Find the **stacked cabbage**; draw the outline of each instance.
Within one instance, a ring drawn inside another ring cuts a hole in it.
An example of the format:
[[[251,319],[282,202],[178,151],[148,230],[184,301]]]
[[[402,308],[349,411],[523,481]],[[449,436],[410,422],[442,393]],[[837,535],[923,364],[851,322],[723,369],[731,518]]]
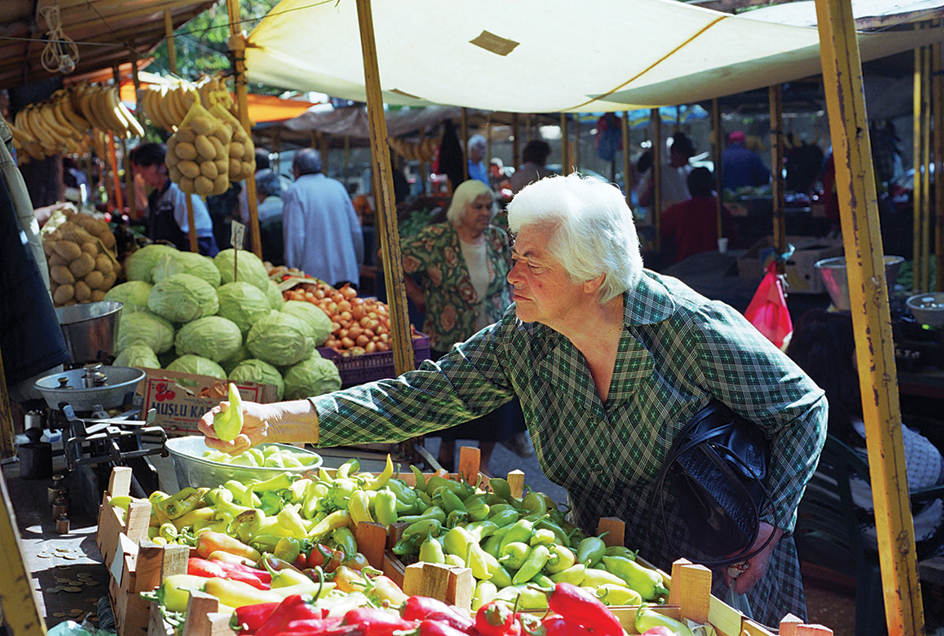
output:
[[[315,348],[323,344],[331,333],[331,322],[321,309],[307,303],[295,302],[285,303],[276,284],[268,278],[265,266],[252,252],[228,249],[211,258],[161,245],[151,245],[137,251],[126,260],[128,281],[111,289],[105,299],[124,303],[116,338],[116,365],[166,369],[233,380],[238,383],[253,382],[275,385],[278,399],[308,397],[340,388],[340,376],[334,363],[320,358]]]

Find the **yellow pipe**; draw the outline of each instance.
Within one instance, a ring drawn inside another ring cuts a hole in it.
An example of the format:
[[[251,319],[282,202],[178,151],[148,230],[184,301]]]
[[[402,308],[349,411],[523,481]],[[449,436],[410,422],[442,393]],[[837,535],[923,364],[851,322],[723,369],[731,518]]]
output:
[[[627,205],[631,205],[632,201],[632,182],[631,177],[632,175],[629,142],[629,115],[628,111],[623,111],[621,119],[622,152],[623,166],[623,177],[625,197]]]
[[[921,123],[923,131],[921,142],[922,160],[921,164],[922,182],[922,208],[921,213],[922,233],[921,270],[923,276],[921,290],[930,290],[930,209],[931,205],[930,192],[930,141],[931,135],[930,124],[931,120],[930,111],[931,94],[930,90],[931,84],[930,70],[931,60],[931,46],[921,47],[923,52],[922,67],[922,96]]]
[[[31,584],[31,577],[23,557],[23,551],[16,527],[12,523],[14,512],[7,488],[5,479],[0,476],[0,494],[3,500],[4,509],[0,515],[0,566],[6,574],[0,581],[0,597],[4,598],[3,615],[4,622],[8,625],[13,636],[46,636],[46,627]],[[2,364],[0,364],[0,374],[2,374]]]
[[[876,193],[862,83],[861,63],[850,0],[815,0],[825,91],[835,160],[837,191],[839,201],[864,418],[888,632],[893,636],[917,636],[924,631],[924,618],[916,564],[913,521],[910,513],[902,437],[898,387]]]
[[[407,312],[407,303],[392,178],[391,165],[379,73],[379,66],[373,26],[370,0],[356,0],[361,46],[363,57],[370,137],[373,161],[373,181],[375,185],[378,230],[387,291],[395,372],[399,375],[416,367]]]
[[[177,75],[177,60],[176,55],[174,30],[171,9],[165,9],[163,13],[165,28],[165,35],[167,43],[169,70],[172,74]]]
[[[922,257],[924,232],[921,211],[923,207],[923,193],[921,169],[923,161],[921,152],[923,131],[921,114],[923,103],[923,78],[922,68],[924,59],[921,47],[914,50],[913,97],[913,165],[914,169],[913,182],[913,252],[912,256],[913,272],[913,290],[918,291],[926,291],[923,286],[924,274],[922,270],[923,262]],[[921,28],[919,24],[916,29]]]

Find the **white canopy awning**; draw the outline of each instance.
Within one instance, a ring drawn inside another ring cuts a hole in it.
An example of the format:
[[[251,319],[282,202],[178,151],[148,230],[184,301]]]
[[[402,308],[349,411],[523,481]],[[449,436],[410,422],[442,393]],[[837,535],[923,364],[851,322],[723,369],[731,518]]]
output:
[[[509,112],[599,112],[688,103],[790,81],[821,73],[817,29],[757,20],[747,16],[733,16],[669,0],[439,0],[373,0],[372,9],[384,99],[388,104],[411,105],[440,104]],[[290,89],[316,91],[342,98],[365,102],[364,77],[355,3],[351,0],[314,3],[309,0],[282,0],[248,37],[247,70],[249,80]],[[942,28],[859,35],[862,60],[875,59],[941,40]]]

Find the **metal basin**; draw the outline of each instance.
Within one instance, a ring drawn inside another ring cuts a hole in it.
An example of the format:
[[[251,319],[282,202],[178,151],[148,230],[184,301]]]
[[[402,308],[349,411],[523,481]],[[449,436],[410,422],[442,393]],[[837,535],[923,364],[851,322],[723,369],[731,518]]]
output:
[[[66,342],[71,362],[76,365],[91,362],[105,362],[108,357],[113,355],[118,326],[118,320],[123,304],[115,301],[102,301],[57,308],[56,314]]]
[[[115,408],[122,405],[127,394],[136,390],[138,383],[145,378],[145,372],[137,368],[106,366],[100,366],[97,371],[104,376],[104,385],[98,386],[86,387],[86,369],[81,368],[49,375],[35,381],[34,386],[43,396],[50,409],[58,409],[61,402],[69,403],[76,411],[91,411],[96,404],[106,409]]]
[[[813,266],[818,270],[834,306],[840,310],[851,310],[845,257],[837,257],[817,261]],[[898,256],[887,255],[883,257],[886,283],[890,289],[894,286],[900,268],[905,258]]]

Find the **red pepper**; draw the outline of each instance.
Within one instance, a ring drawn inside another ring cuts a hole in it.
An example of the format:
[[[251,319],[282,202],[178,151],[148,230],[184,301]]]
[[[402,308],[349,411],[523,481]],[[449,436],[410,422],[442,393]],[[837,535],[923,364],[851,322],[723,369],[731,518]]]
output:
[[[359,552],[357,552],[351,557],[343,561],[340,565],[356,570],[360,570],[370,565],[365,555]]]
[[[271,575],[267,572],[239,564],[215,561],[199,558],[188,558],[187,574],[209,578],[220,578],[238,581],[248,584],[258,589],[266,590],[270,589]]]
[[[619,621],[613,613],[600,601],[591,594],[572,584],[563,582],[557,584],[554,591],[550,596],[548,602],[550,610],[556,612],[568,622],[583,626],[599,636],[622,636],[623,630]]]
[[[474,620],[468,617],[461,615],[450,609],[451,610],[434,612],[428,615],[423,621],[433,621],[445,624],[452,628],[469,636],[478,636],[479,632],[476,629]]]
[[[426,618],[431,614],[449,611],[453,611],[452,607],[444,602],[434,598],[414,595],[409,597],[400,610],[400,613],[403,618],[409,620],[421,620]]]
[[[381,609],[363,607],[350,610],[344,616],[344,624],[360,626],[371,636],[391,636],[396,631],[408,631],[415,630],[418,626],[418,622],[403,619],[398,613]]]
[[[279,602],[273,602],[271,603],[264,603],[236,608],[231,618],[230,627],[242,634],[252,634],[265,623],[280,604]]]
[[[326,609],[317,607],[310,603],[310,597],[296,594],[289,596],[282,600],[266,622],[256,630],[254,636],[272,636],[276,634],[281,634],[288,624],[293,621],[312,619],[324,619],[328,613]]]
[[[546,636],[546,632],[543,626],[540,618],[532,614],[521,612],[515,613],[515,619],[520,626],[520,630],[523,636]]]
[[[573,622],[569,622],[561,616],[552,616],[544,619],[542,626],[544,628],[546,636],[592,636],[591,632],[579,625]]]
[[[418,636],[468,636],[467,632],[458,630],[446,623],[435,619],[425,619],[420,624],[418,632]]]
[[[292,621],[284,630],[279,632],[279,636],[369,636],[368,632],[358,625],[332,624],[330,621],[340,620],[340,618],[322,619],[324,620],[314,619]]]
[[[492,601],[479,608],[476,614],[475,627],[482,636],[518,636],[520,632],[520,625],[515,619],[515,612],[506,604],[499,601]]]
[[[308,568],[321,567],[327,573],[335,571],[345,558],[344,552],[336,550],[322,544],[315,544],[308,556]]]

